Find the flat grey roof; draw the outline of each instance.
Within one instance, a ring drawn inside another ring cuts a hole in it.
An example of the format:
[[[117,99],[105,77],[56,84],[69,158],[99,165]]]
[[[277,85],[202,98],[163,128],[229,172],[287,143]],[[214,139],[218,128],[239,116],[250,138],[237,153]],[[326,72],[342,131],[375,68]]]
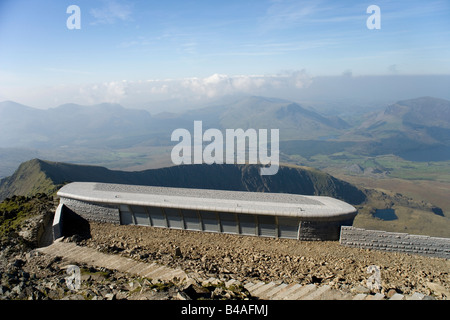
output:
[[[62,187],[57,193],[60,197],[90,202],[109,204],[122,204],[142,206],[148,206],[222,212],[257,214],[319,219],[339,219],[356,214],[356,208],[342,201],[330,197],[318,196],[306,196],[293,194],[214,190],[202,189],[174,188],[130,185],[84,182],[75,182]]]

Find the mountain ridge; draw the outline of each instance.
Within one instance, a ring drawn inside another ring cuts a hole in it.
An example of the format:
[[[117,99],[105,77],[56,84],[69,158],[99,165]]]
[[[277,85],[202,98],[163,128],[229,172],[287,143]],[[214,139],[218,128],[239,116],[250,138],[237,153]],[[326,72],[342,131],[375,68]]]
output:
[[[359,189],[347,182],[338,179],[318,170],[294,166],[281,166],[276,176],[260,176],[258,165],[185,165],[131,172],[112,170],[100,166],[80,165],[34,159],[29,161],[22,163],[12,176],[0,180],[0,200],[15,195],[31,195],[40,192],[46,193],[55,191],[65,183],[76,181],[81,182],[98,182],[187,188],[228,190],[260,192],[289,193],[308,195],[318,195],[334,197],[353,204],[362,203],[365,199],[365,194]]]
[[[294,136],[315,137],[325,132],[341,130],[349,126],[345,121],[336,116],[328,117],[291,101],[255,96],[236,99],[230,102],[219,103],[174,114],[163,114],[152,116],[148,111],[141,109],[129,109],[115,103],[104,103],[87,106],[70,103],[63,104],[57,107],[48,109],[37,109],[9,101],[0,102],[0,147],[31,147],[36,148],[70,146],[84,146],[91,147],[108,145],[114,147],[115,142],[125,141],[128,147],[138,144],[139,137],[145,136],[149,137],[156,134],[163,134],[167,145],[171,143],[170,132],[178,128],[191,128],[195,120],[202,120],[205,127],[222,129],[275,128],[280,129],[282,139]],[[288,115],[283,115],[285,108],[289,109]]]
[[[375,114],[363,123],[358,129],[359,130],[374,136],[388,136],[396,132],[402,132],[409,135],[414,136],[420,141],[429,142],[442,142],[442,139],[434,139],[428,136],[427,128],[433,128],[450,129],[450,101],[431,97],[420,97],[414,99],[402,100],[388,106],[383,110]]]
[[[73,104],[64,104],[55,108],[45,109],[38,109],[8,101],[0,103],[0,147],[29,147],[33,148],[60,147],[65,145],[94,147],[107,144],[114,139],[124,139],[130,136],[137,136],[148,132],[148,126],[155,122],[149,113],[143,110],[127,109],[117,104],[106,103],[89,106]]]

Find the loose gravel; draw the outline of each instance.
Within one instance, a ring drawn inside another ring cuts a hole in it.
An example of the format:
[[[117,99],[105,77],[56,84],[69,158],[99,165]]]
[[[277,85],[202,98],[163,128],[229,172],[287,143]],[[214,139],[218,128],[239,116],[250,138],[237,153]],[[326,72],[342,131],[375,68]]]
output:
[[[325,284],[344,292],[355,292],[367,290],[367,283],[374,274],[367,271],[370,266],[377,266],[380,271],[381,287],[380,292],[386,295],[397,293],[408,295],[418,292],[441,299],[450,298],[450,260],[401,253],[344,247],[336,241],[316,242],[210,233],[139,226],[115,225],[102,223],[90,222],[89,226],[91,237],[83,240],[78,235],[72,236],[72,241],[77,241],[79,245],[89,246],[103,252],[118,254],[145,262],[156,261],[170,267],[180,268],[189,273],[201,278],[213,277],[225,280],[235,279],[245,283],[251,281],[281,281],[285,283],[314,284]]]

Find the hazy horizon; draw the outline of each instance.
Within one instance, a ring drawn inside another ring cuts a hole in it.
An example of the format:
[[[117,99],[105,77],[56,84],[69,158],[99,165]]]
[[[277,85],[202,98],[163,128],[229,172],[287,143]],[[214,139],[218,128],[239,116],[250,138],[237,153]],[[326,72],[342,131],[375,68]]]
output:
[[[0,95],[0,102],[11,101],[38,109],[48,109],[71,103],[88,106],[104,103],[112,103],[119,104],[128,109],[143,109],[155,114],[162,112],[179,112],[203,107],[207,105],[235,99],[241,96],[256,96],[276,98],[302,103],[323,104],[332,104],[336,105],[348,103],[366,105],[386,105],[402,100],[407,100],[427,96],[443,99],[450,100],[450,75],[425,75],[355,76],[350,75],[334,76],[326,76],[311,78],[308,84],[300,90],[293,90],[289,85],[294,81],[292,76],[272,76],[272,84],[267,78],[265,84],[255,87],[241,89],[243,77],[230,77],[223,75],[215,75],[204,79],[190,79],[192,86],[194,82],[203,90],[204,94],[198,94],[199,89],[187,88],[182,84],[189,80],[167,80],[143,82],[128,82],[116,83],[119,93],[113,94],[108,91],[109,85],[97,86],[97,94],[94,96],[85,85],[85,94],[79,94],[79,86],[67,87],[65,91],[53,93],[51,103],[42,90],[28,98],[16,96],[4,97]],[[148,96],[144,87],[151,91],[162,84],[166,91]],[[276,77],[279,85],[273,85]],[[257,81],[253,79],[247,78],[248,81]],[[215,78],[215,82],[210,81]]]

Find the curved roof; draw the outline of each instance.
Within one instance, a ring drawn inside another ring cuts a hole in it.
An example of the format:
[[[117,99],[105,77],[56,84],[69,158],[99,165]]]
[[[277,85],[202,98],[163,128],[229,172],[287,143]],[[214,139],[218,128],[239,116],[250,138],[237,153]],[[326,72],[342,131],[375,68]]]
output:
[[[306,196],[293,194],[238,191],[231,191],[200,189],[176,188],[145,186],[83,182],[75,182],[62,187],[57,194],[61,197],[90,202],[109,204],[122,204],[142,206],[152,206],[222,212],[242,213],[309,218],[315,220],[333,220],[342,219],[356,215],[356,208],[342,201],[330,197],[318,196]]]

